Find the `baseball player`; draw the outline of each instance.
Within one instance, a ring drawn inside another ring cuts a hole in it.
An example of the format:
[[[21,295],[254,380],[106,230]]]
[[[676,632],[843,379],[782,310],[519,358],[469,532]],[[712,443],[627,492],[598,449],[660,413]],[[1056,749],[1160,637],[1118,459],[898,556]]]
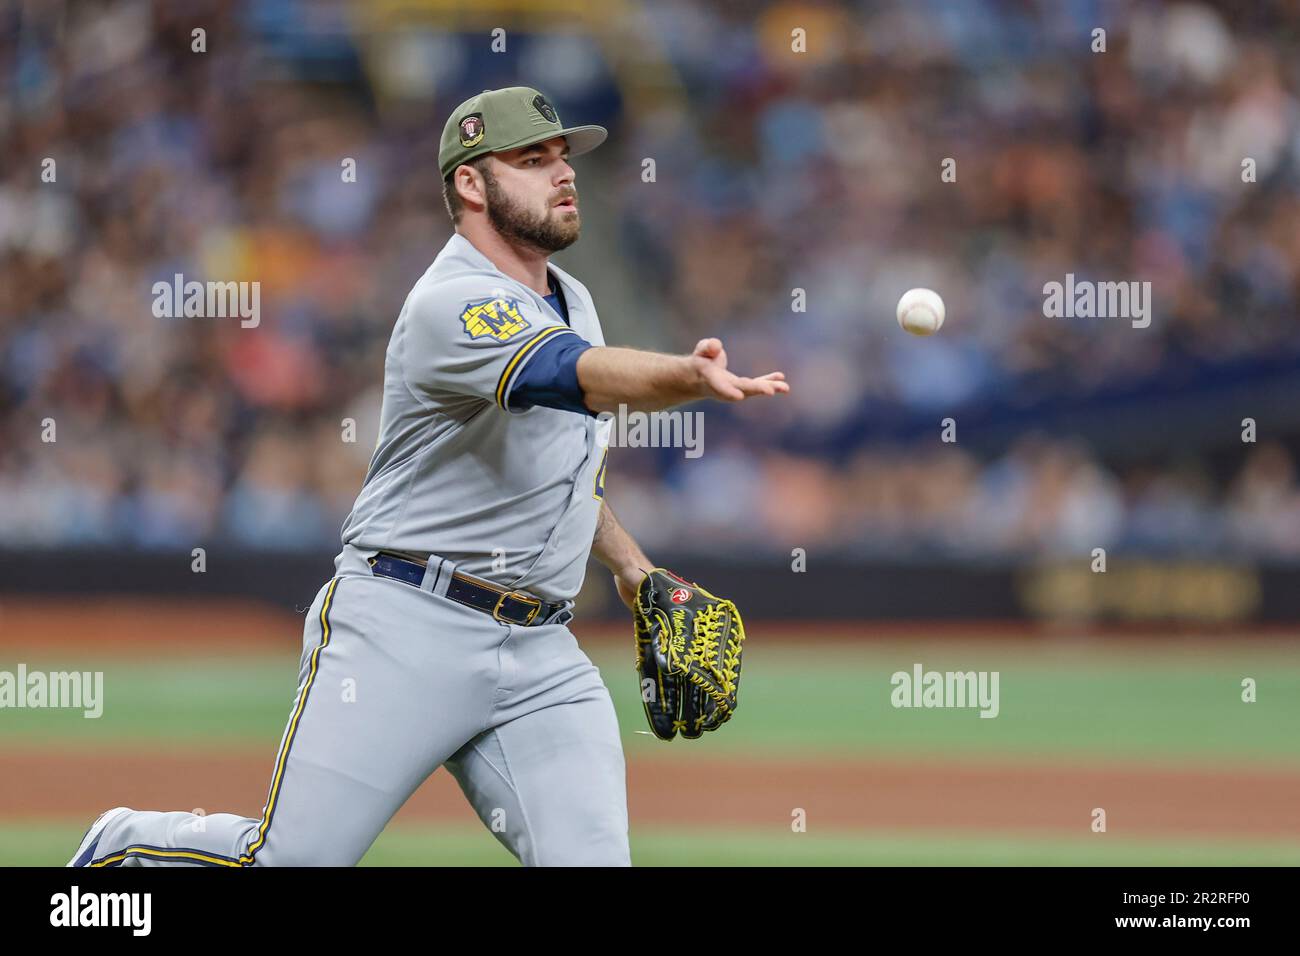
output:
[[[650,563],[603,501],[610,422],[597,414],[621,406],[648,411],[703,398],[735,401],[789,391],[780,371],[753,379],[732,374],[720,341],[706,338],[684,357],[606,347],[592,298],[583,284],[547,260],[579,238],[580,215],[570,158],[596,148],[608,135],[600,126],[564,127],[548,99],[532,88],[516,87],[484,92],[458,106],[446,123],[438,153],[445,198],[456,231],[403,303],[387,350],[379,441],[342,539],[335,577],[320,589],[306,617],[297,692],[280,745],[262,818],[114,808],[94,822],[68,865],[351,865],[358,862],[395,812],[433,771],[445,765],[491,832],[525,865],[629,865],[624,761],[611,695],[567,626],[590,552],[612,572],[620,595],[630,605]]]

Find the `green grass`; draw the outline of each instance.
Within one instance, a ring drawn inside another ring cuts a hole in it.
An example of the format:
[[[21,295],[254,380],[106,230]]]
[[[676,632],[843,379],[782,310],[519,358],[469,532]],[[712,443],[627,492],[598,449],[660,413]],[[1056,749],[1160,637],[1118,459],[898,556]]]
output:
[[[632,835],[633,863],[643,866],[851,866],[874,865],[901,866],[1044,866],[1067,865],[1092,866],[1300,866],[1300,844],[1273,841],[1135,842],[1104,834],[1072,839],[1025,834],[989,835],[844,831],[828,834],[780,832],[746,828],[699,831],[638,827]],[[392,827],[380,836],[362,863],[371,866],[515,866],[515,859],[484,829],[475,827],[406,825]],[[37,866],[63,865],[74,850],[89,821],[70,823],[32,823],[0,825],[0,865]]]
[[[645,728],[629,653],[603,644],[591,652],[613,693],[629,754],[652,753],[690,760],[725,753],[748,756],[841,756],[895,753],[903,757],[1002,756],[1009,759],[1110,760],[1300,764],[1300,659],[1292,652],[1224,647],[1210,656],[1185,654],[1178,644],[1140,655],[1088,648],[1058,654],[1033,646],[978,643],[815,646],[804,652],[794,645],[756,646],[747,649],[739,713],[722,731],[690,744],[665,745],[634,732]],[[76,668],[105,670],[105,714],[89,720],[76,711],[7,710],[2,713],[5,742],[46,747],[159,745],[275,747],[290,711],[297,671],[296,647],[280,653],[206,659],[76,661]],[[917,660],[928,669],[1000,671],[1000,716],[982,720],[975,710],[894,709],[890,702],[892,672],[909,670]],[[31,669],[58,669],[60,659],[34,653],[0,661],[5,670],[23,659]],[[1240,681],[1248,675],[1259,681],[1258,702],[1242,703]]]
[[[297,657],[251,655],[229,659],[212,660],[200,659],[153,662],[134,660],[76,661],[77,670],[103,670],[103,715],[89,720],[76,710],[8,710],[4,712],[5,740],[50,744],[126,745],[177,742],[189,746],[246,744],[275,746],[290,714],[297,681]],[[33,655],[23,658],[29,671],[58,669],[58,662],[43,662]],[[0,660],[0,668],[12,670],[14,665]]]
[[[708,739],[715,748],[750,752],[773,751],[812,753],[863,751],[923,755],[967,754],[1075,758],[1285,760],[1300,765],[1300,665],[1275,665],[1247,672],[1230,659],[1193,665],[1176,662],[1101,658],[1092,662],[1037,662],[974,645],[965,653],[949,651],[944,658],[922,651],[825,655],[806,663],[786,648],[751,655],[742,680],[742,708],[724,730]],[[893,708],[890,678],[895,671],[910,672],[916,660],[928,669],[993,670],[1000,672],[1000,712],[995,719],[980,718],[976,710]],[[639,726],[638,702],[624,694],[618,702],[623,725]],[[1262,687],[1257,703],[1241,702],[1241,677],[1254,675]]]
[[[1067,840],[1029,835],[999,837],[937,834],[930,830],[914,834],[841,831],[823,835],[738,828],[721,833],[715,830],[636,828],[631,837],[633,862],[641,866],[822,866],[1115,865],[1300,865],[1300,845],[1285,846],[1274,843],[1124,843],[1099,833],[1094,839]],[[405,826],[382,834],[362,864],[366,865],[516,865],[514,859],[485,832]]]
[[[649,756],[686,762],[721,757],[866,759],[890,754],[939,763],[978,758],[1039,763],[1104,765],[1172,763],[1209,768],[1274,766],[1300,772],[1300,653],[1284,644],[1147,642],[1132,650],[1118,642],[1057,644],[1050,642],[926,641],[802,644],[793,639],[780,645],[752,641],[746,650],[740,712],[722,731],[694,742],[662,743],[647,736],[628,646],[599,644],[589,648],[614,696],[629,759]],[[292,705],[300,649],[294,640],[272,651],[211,656],[102,657],[6,645],[0,669],[13,670],[20,660],[32,670],[104,670],[106,711],[101,719],[85,720],[77,710],[0,710],[0,748],[246,748],[267,756],[274,752]],[[1053,833],[959,833],[840,830],[799,834],[757,827],[682,829],[637,825],[633,831],[633,861],[641,865],[1300,865],[1300,843],[1293,837],[1269,841],[1188,837],[1136,842],[1114,833],[1065,838]],[[384,832],[363,862],[368,865],[517,865],[482,827],[405,823]],[[999,670],[1000,716],[982,720],[975,710],[894,709],[890,674],[910,670],[916,661],[934,670]],[[90,820],[0,821],[0,865],[62,865]],[[1242,677],[1257,679],[1258,702],[1240,701]]]

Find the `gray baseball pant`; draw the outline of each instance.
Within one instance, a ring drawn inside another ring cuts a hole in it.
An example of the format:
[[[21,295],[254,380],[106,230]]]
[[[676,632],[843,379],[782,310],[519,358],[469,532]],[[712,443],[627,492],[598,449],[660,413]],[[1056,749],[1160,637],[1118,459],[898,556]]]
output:
[[[306,617],[297,693],[282,740],[261,820],[225,813],[134,811],[113,818],[100,836],[91,865],[353,865],[359,861],[393,815],[432,772],[445,764],[488,829],[525,865],[629,865],[624,761],[613,704],[598,672],[563,622],[527,627],[505,624],[445,597],[449,561],[435,583],[434,561],[422,587],[371,575],[365,559],[374,553],[347,547],[339,564],[339,575],[322,587]]]

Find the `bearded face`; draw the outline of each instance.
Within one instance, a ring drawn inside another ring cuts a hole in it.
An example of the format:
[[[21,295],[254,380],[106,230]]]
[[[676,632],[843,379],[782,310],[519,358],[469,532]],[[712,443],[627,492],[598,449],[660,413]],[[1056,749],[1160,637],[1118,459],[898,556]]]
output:
[[[487,201],[486,208],[490,223],[505,238],[534,248],[548,254],[567,248],[578,239],[581,227],[580,216],[576,203],[577,189],[570,184],[549,191],[544,200],[533,199],[512,195],[492,173],[490,169],[483,169]]]

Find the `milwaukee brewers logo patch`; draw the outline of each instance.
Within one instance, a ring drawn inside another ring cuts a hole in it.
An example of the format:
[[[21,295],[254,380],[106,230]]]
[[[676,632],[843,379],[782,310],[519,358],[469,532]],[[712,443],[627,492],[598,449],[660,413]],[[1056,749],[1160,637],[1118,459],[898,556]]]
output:
[[[485,125],[481,113],[473,113],[464,117],[459,123],[460,137],[460,143],[462,147],[469,148],[476,146],[483,139],[485,132]]]
[[[539,94],[532,100],[532,105],[547,122],[554,123],[558,122],[557,114],[551,105],[546,100],[543,95]]]
[[[501,342],[508,341],[516,335],[530,327],[530,323],[520,313],[517,301],[501,298],[494,298],[467,305],[460,315],[467,335],[474,339],[489,337]]]

